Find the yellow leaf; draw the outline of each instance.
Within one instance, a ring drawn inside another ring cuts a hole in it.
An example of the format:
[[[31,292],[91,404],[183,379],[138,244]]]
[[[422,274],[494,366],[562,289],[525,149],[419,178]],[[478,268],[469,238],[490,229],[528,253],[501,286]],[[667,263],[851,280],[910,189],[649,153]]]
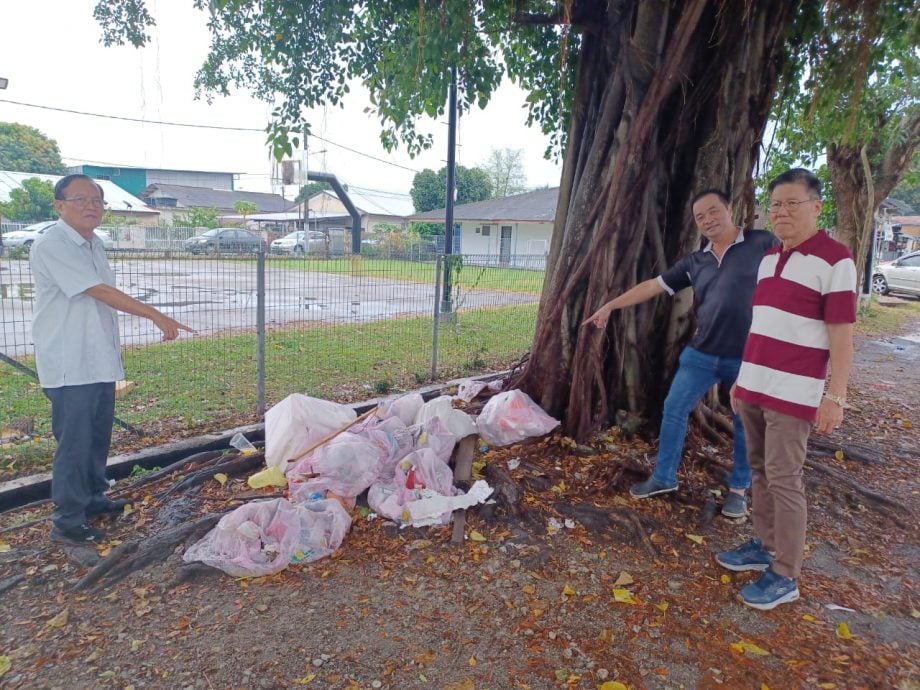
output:
[[[468,664],[470,667],[474,667],[477,665],[477,661],[475,657],[476,656],[471,656],[468,660]]]
[[[485,542],[486,538],[481,533],[476,530],[471,530],[469,537],[470,540],[476,542]]]
[[[111,553],[112,549],[111,545],[100,545],[98,548],[98,552],[101,557],[106,557]]]
[[[685,534],[686,537],[692,541],[697,544],[702,544],[704,540],[702,536],[691,534],[687,533],[689,534]]]
[[[527,594],[532,596],[535,592],[535,586],[531,584],[527,584],[522,587],[522,591]]]
[[[63,627],[68,624],[69,618],[69,608],[70,607],[66,608],[57,615],[47,621],[46,625],[50,627],[54,627],[59,628]]]
[[[669,606],[668,602],[664,601],[660,603],[655,605],[659,610],[663,612],[663,613],[668,611]]]
[[[912,421],[905,419],[901,421],[901,427],[907,429],[911,429],[912,427]]]
[[[832,690],[836,688],[836,684],[831,682],[822,682],[817,685],[817,687],[822,689],[823,690]]]
[[[562,593],[564,596],[571,596],[575,595],[576,591],[567,584],[565,584],[563,588]]]
[[[720,582],[723,584],[729,584],[731,581],[731,577],[726,574],[722,574],[720,577]]]
[[[228,476],[224,473],[214,473],[213,477],[221,486],[225,485],[228,480]]]
[[[316,673],[310,673],[302,678],[293,679],[293,683],[296,685],[306,685],[313,681],[316,677]]]
[[[618,681],[607,681],[598,686],[598,690],[629,690],[628,686]]]
[[[770,654],[768,651],[750,642],[743,640],[738,641],[729,645],[735,651],[742,654],[746,652],[758,656],[765,656]]]
[[[838,638],[845,640],[849,640],[853,637],[850,631],[848,626],[846,622],[842,622],[837,624],[836,629],[836,634]]]
[[[133,651],[137,651],[141,646],[144,642],[144,640],[137,639],[133,639],[131,643],[131,650]]]
[[[4,675],[11,669],[12,665],[11,661],[9,657],[4,655],[5,656],[0,656],[0,678]]]
[[[8,544],[2,541],[0,541],[0,553],[3,553],[8,552],[11,550],[11,546]]]
[[[628,572],[621,571],[618,578],[614,584],[614,586],[619,587],[623,587],[634,583],[634,580]]]
[[[615,601],[619,603],[623,603],[632,605],[636,605],[638,603],[629,590],[620,588],[613,588],[612,592]]]
[[[600,551],[598,555],[599,559],[605,559],[607,556],[607,552],[603,550],[601,551]]]
[[[806,621],[811,622],[815,621],[816,619],[815,617],[808,614],[803,614],[802,619]]]
[[[768,685],[765,683],[761,683],[760,688],[760,690],[770,690]]]
[[[916,618],[920,618],[920,610],[913,608],[911,611],[911,617]]]

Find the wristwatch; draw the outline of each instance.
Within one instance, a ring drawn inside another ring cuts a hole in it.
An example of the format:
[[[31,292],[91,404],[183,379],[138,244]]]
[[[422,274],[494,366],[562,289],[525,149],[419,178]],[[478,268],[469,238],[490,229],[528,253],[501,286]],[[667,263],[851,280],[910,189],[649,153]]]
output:
[[[846,401],[845,397],[835,395],[828,392],[824,392],[824,397],[842,408],[845,407]]]

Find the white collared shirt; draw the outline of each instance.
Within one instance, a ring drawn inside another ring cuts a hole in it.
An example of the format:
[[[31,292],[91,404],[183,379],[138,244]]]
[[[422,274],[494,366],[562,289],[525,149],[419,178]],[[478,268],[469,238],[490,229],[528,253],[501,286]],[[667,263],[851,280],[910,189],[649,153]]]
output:
[[[100,283],[114,286],[114,275],[107,261],[101,240],[94,235],[90,242],[60,219],[34,243],[29,254],[36,294],[32,329],[39,380],[43,388],[117,381],[124,378],[116,310],[84,292]]]

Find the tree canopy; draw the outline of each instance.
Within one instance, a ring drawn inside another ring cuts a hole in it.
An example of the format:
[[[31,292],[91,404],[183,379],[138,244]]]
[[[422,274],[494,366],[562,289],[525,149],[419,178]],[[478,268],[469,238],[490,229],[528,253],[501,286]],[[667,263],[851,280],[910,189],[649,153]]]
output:
[[[11,190],[9,202],[0,202],[0,215],[12,221],[29,222],[56,219],[58,215],[53,206],[54,198],[53,186],[51,182],[37,178],[29,178],[22,181],[20,186]]]
[[[414,176],[410,193],[416,211],[423,212],[446,207],[446,165],[437,172],[426,168]],[[455,203],[460,204],[471,203],[492,198],[492,184],[488,173],[480,168],[468,168],[457,164],[455,171],[456,198]]]
[[[4,122],[0,124],[0,170],[5,170],[30,173],[63,174],[65,170],[57,143],[35,128],[24,124]]]
[[[481,166],[487,173],[492,185],[492,192],[494,199],[521,193],[527,190],[527,177],[523,161],[523,150],[506,148],[500,149],[493,148],[486,162]]]

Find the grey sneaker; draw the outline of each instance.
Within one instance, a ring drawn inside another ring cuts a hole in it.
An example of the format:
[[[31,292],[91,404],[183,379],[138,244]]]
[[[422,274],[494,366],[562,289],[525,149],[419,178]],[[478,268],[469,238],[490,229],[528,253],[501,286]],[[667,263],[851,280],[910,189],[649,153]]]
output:
[[[725,568],[736,572],[749,571],[760,571],[768,569],[772,565],[773,556],[765,550],[759,539],[755,538],[735,549],[717,554],[716,561]]]
[[[781,604],[792,602],[800,598],[800,593],[797,586],[796,580],[779,575],[771,569],[767,569],[757,581],[742,588],[741,593],[742,600],[745,605],[761,610],[770,610]]]
[[[88,544],[97,543],[103,540],[105,534],[100,530],[85,524],[70,528],[60,528],[57,526],[53,526],[51,532],[50,537],[51,541],[68,544]]]
[[[629,493],[634,497],[639,498],[646,498],[661,494],[677,491],[678,483],[671,484],[667,484],[657,481],[654,477],[650,477],[643,482],[638,483],[632,486]]]
[[[731,518],[741,518],[747,516],[747,499],[745,495],[739,494],[733,491],[728,491],[724,500],[721,512],[725,516]]]

